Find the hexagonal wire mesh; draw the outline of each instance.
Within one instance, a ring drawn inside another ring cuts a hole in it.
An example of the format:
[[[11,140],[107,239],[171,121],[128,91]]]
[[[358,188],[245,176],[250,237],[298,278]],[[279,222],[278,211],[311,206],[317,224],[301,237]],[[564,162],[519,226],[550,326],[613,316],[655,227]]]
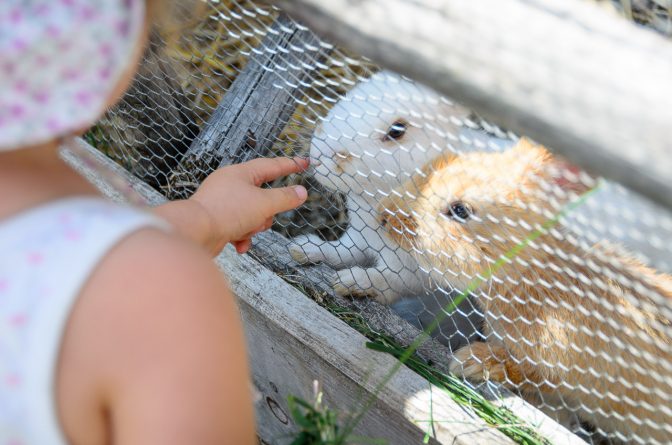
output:
[[[426,328],[438,313],[448,314],[433,334],[453,353],[452,370],[475,381],[486,379],[504,384],[588,440],[663,443],[672,439],[672,326],[672,279],[663,273],[672,271],[672,216],[615,183],[590,176],[535,144],[483,121],[467,109],[425,87],[321,41],[296,23],[250,1],[226,1],[211,3],[208,17],[168,47],[156,35],[135,83],[121,103],[86,136],[91,143],[170,198],[187,196],[204,176],[227,160],[266,155],[309,155],[313,165],[308,173],[283,179],[283,183],[304,183],[311,193],[305,206],[278,216],[273,230],[294,239],[287,246],[298,269],[320,262],[328,265],[318,278],[332,285],[337,295],[355,296],[353,307],[364,307],[366,298],[377,300],[417,327]],[[669,10],[659,2],[620,2],[625,14],[669,34]],[[256,129],[241,133],[241,119]],[[398,327],[391,326],[383,333],[394,334]]]

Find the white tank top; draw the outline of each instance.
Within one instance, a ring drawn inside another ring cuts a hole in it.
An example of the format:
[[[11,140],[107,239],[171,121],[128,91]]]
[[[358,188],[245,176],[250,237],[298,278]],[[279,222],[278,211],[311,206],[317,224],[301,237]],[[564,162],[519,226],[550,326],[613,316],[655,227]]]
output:
[[[0,445],[46,445],[66,443],[57,418],[54,387],[54,379],[62,336],[71,310],[81,289],[99,262],[113,246],[130,233],[147,226],[166,227],[164,223],[144,212],[95,198],[73,198],[44,205],[0,221]]]

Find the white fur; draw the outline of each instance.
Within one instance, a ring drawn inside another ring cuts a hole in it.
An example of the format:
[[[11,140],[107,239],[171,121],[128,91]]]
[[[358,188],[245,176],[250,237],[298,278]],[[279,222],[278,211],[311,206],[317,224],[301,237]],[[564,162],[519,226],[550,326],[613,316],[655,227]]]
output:
[[[317,128],[311,142],[310,157],[316,167],[315,178],[325,186],[346,193],[350,223],[346,231],[339,240],[332,242],[324,241],[314,235],[298,237],[290,248],[293,258],[301,263],[324,262],[339,270],[334,279],[334,287],[339,294],[368,295],[387,305],[401,297],[419,295],[429,284],[425,274],[419,271],[417,263],[411,254],[380,234],[375,210],[379,200],[410,177],[419,167],[445,150],[455,150],[460,129],[468,115],[468,111],[443,99],[435,92],[387,71],[383,71],[360,83],[335,105]],[[398,140],[388,140],[383,137],[391,125],[400,119],[408,123],[406,135]],[[347,162],[340,162],[345,156],[349,158]]]

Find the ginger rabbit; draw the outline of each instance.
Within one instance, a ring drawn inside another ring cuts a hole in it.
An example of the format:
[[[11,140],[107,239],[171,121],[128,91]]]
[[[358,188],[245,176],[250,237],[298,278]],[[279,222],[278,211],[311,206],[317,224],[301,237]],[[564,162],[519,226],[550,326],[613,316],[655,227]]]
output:
[[[588,246],[562,227],[563,216],[553,224],[565,205],[587,189],[586,185],[559,181],[558,162],[542,147],[522,138],[513,149],[499,153],[446,154],[433,161],[380,204],[378,218],[388,237],[415,253],[420,265],[438,279],[464,289],[482,280],[472,294],[485,315],[485,342],[463,347],[454,354],[451,369],[469,379],[498,381],[528,394],[558,399],[608,438],[630,443],[670,443],[672,432],[672,278],[648,268],[618,248],[602,244]],[[582,212],[580,204],[572,211]]]

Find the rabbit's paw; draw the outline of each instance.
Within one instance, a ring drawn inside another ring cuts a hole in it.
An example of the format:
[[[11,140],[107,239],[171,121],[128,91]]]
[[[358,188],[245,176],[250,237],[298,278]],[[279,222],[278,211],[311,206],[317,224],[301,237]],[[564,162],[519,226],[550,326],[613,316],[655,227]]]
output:
[[[289,252],[293,260],[302,265],[317,263],[323,259],[320,249],[313,238],[308,236],[298,236],[288,246]]]
[[[308,264],[315,262],[316,261],[311,260],[310,247],[312,246],[303,246],[296,244],[290,244],[288,248],[290,254],[293,260],[299,264],[303,265]]]
[[[337,272],[332,279],[332,285],[336,294],[343,296],[350,296],[362,298],[367,297],[371,297],[377,300],[382,297],[381,292],[376,289],[372,284],[366,269],[355,267],[356,268],[345,269]]]
[[[472,345],[463,347],[454,353],[449,366],[449,370],[453,373],[473,381],[488,381],[503,382],[507,380],[507,367],[505,363],[497,357],[499,351],[494,351],[499,347],[489,345],[488,343],[475,342]]]

